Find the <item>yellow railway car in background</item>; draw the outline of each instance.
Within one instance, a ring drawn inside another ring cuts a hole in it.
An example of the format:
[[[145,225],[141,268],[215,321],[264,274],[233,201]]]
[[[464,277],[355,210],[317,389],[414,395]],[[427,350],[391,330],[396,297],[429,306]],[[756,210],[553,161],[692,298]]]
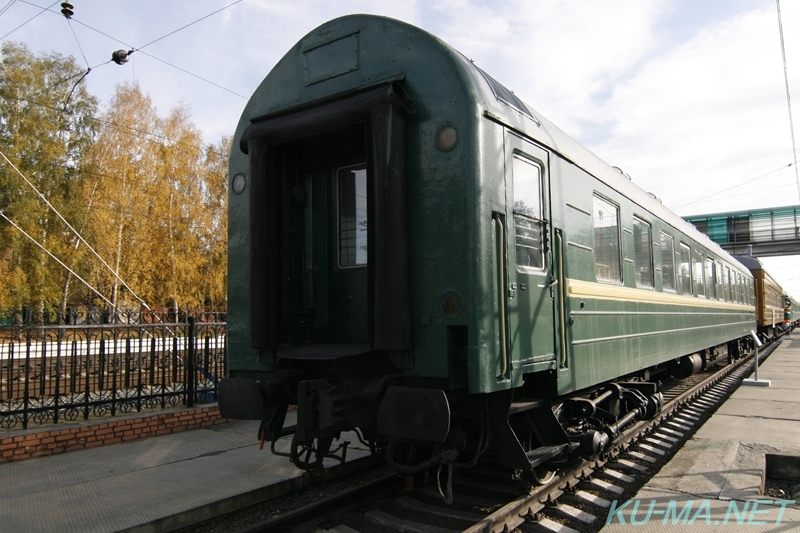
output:
[[[767,338],[773,338],[781,335],[785,331],[784,320],[786,305],[783,288],[767,271],[760,260],[755,257],[733,255],[737,260],[753,274],[755,286],[757,333]]]

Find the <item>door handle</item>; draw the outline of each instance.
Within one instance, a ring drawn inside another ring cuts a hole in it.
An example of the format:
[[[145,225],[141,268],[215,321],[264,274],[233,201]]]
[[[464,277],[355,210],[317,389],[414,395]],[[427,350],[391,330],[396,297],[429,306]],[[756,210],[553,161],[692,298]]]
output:
[[[502,216],[498,213],[493,213],[493,221],[495,224],[498,267],[499,310],[499,318],[500,348],[502,363],[502,371],[500,377],[506,379],[509,367],[506,324],[506,266],[505,251],[506,247],[505,236],[505,230]]]
[[[554,278],[556,279],[552,279],[549,283],[545,284],[537,284],[538,289],[539,288],[551,288],[558,284],[558,278]]]

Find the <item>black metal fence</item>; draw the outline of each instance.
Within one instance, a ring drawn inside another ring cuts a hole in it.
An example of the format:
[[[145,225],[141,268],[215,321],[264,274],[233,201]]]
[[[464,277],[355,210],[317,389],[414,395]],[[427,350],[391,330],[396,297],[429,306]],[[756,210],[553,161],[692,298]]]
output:
[[[0,429],[27,429],[33,426],[53,425],[62,421],[85,420],[118,414],[216,401],[218,383],[225,373],[227,347],[225,315],[213,312],[141,316],[136,322],[74,325],[44,325],[24,321],[0,326]]]

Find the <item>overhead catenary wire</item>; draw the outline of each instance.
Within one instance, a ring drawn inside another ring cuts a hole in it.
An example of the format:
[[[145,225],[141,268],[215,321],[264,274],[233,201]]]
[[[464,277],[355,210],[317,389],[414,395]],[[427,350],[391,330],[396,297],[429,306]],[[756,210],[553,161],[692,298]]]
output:
[[[82,77],[86,75],[85,71],[80,72],[57,81],[46,87],[28,95],[25,100],[43,93],[53,89],[61,84],[66,83],[78,77]]]
[[[781,170],[794,166],[796,167],[797,160],[794,161],[753,178],[744,181],[716,192],[693,201],[670,209],[674,211],[703,201],[746,184],[770,175]]]
[[[77,87],[85,77],[93,70],[89,67],[78,80],[73,85],[66,99],[62,108],[62,111],[66,111],[68,105],[74,92]]]
[[[236,92],[191,72],[161,59],[152,55],[148,53],[137,49],[136,51],[140,53],[158,61],[187,74],[221,89],[241,98],[247,100],[249,98]]]
[[[791,182],[773,186],[769,187],[759,187],[757,191],[759,193],[763,193],[776,190],[788,188],[794,188],[794,181],[792,180]],[[736,193],[731,195],[716,197],[708,202],[707,203],[717,202],[719,201],[739,198],[741,197],[741,193]],[[689,216],[696,216],[694,215],[686,215]],[[770,209],[769,207],[764,209]]]
[[[229,4],[192,22],[181,27],[139,47],[132,47],[129,53],[138,52],[178,70],[239,97],[246,100],[249,98],[219,84],[166,61],[141,50],[161,40],[187,28],[243,1],[244,0],[237,0]]]
[[[59,2],[59,0],[57,0],[49,6],[45,8],[40,8],[42,7],[28,2],[23,2],[41,9],[41,11],[29,19],[6,34],[0,37],[0,41],[6,38],[45,12],[50,11],[50,7],[51,8]]]
[[[776,0],[778,20],[779,32],[781,48],[785,83],[786,97],[788,110],[792,149],[793,155],[793,159],[796,163],[797,159],[796,147],[791,106],[789,83],[787,67],[783,32],[780,8],[780,0]],[[800,172],[795,165],[795,175],[798,197],[798,202],[800,202]]]
[[[28,95],[24,98],[19,98],[6,95],[0,95],[6,98],[16,99],[20,101],[26,101],[30,103],[44,107],[48,107],[52,109],[57,110],[56,108],[30,100],[31,97],[44,93],[72,80],[79,77],[83,78],[91,71],[108,64],[113,60],[109,60],[93,66],[88,66],[87,71],[83,71],[59,80],[46,87]]]
[[[49,87],[36,92],[34,95],[44,92],[76,77],[81,76],[73,85],[61,111],[65,111],[73,93],[76,88],[93,69],[110,63],[110,60],[99,64],[94,67],[90,66],[89,62],[72,25],[70,17],[66,17],[67,22],[74,37],[83,58],[87,66],[87,70],[79,74],[57,82]],[[56,1],[48,7],[43,9],[38,14],[27,21],[23,25],[19,26],[3,37],[4,38],[34,19],[42,13],[49,10],[58,2]],[[41,7],[24,0],[19,0],[23,3],[37,7]],[[14,1],[4,7],[0,14],[6,11]]]
[[[46,253],[53,259],[67,270],[110,306],[112,308],[114,307],[111,301],[107,298],[89,283],[77,274],[62,261],[34,238],[26,232],[1,211],[0,212],[0,216],[5,219],[5,220]]]
[[[15,0],[10,0],[6,5],[1,8],[0,9],[0,16],[1,16],[17,1]]]
[[[50,85],[31,94],[24,98],[7,95],[0,93],[0,97],[13,99],[57,111],[64,112],[71,97],[77,87],[84,78],[92,71],[111,62],[111,60],[109,60],[89,68],[85,71],[80,72],[57,81]],[[78,81],[74,83],[64,104],[61,109],[56,108],[52,106],[31,100],[31,97],[36,96],[53,89],[64,83],[71,81],[77,77],[81,77]]]
[[[194,21],[165,35],[135,49],[140,50],[165,38],[174,34],[218,13],[235,5],[243,1],[244,0],[237,0],[217,10]]]
[[[241,98],[247,100],[247,97],[238,93],[219,84],[159,58],[146,52],[140,51],[144,48],[197,23],[239,3],[245,0],[237,0],[215,11],[179,28],[168,33],[140,47],[135,47],[131,45],[76,19],[71,19],[75,22],[87,28],[119,43],[128,48],[129,53],[138,52],[178,70]],[[55,11],[49,9],[58,2],[56,2],[42,11],[48,11],[62,15]],[[20,2],[35,6],[36,5],[24,0],[19,0]],[[107,61],[104,65],[111,61]]]
[[[69,11],[70,15],[65,17],[72,33],[75,38],[77,44],[87,66],[87,70],[85,72],[73,85],[63,105],[63,110],[65,111],[74,91],[77,87],[88,75],[92,70],[91,66],[90,66],[76,33],[71,23],[71,15],[72,11]]]
[[[14,169],[33,189],[48,206],[70,229],[77,237],[81,243],[87,246],[91,251],[104,265],[138,301],[147,306],[145,302],[135,294],[135,292],[121,279],[116,271],[106,263],[103,259],[64,218],[54,207],[12,163],[3,153],[2,156]],[[112,122],[94,117],[90,118],[99,123],[107,124],[116,129],[131,132],[135,135],[145,136],[158,139],[170,143],[181,144],[196,149],[203,149],[200,145],[190,144],[177,140],[170,139],[168,136],[156,134],[147,131],[116,124]],[[51,109],[55,111],[65,111],[72,94],[83,79],[92,71],[92,67],[88,67],[87,71],[69,77],[68,79],[62,80],[50,87],[54,87],[72,80],[79,76],[81,77],[73,84],[63,108],[59,109],[53,106],[33,101],[29,98],[14,98],[21,101],[26,101],[32,104]],[[246,97],[202,77],[169,63],[149,54],[142,52],[152,58],[162,62],[172,67],[242,98]],[[239,3],[244,0],[237,0],[237,1],[176,30],[143,46],[147,46],[163,38],[173,34],[231,6]],[[70,24],[70,29],[75,37],[84,59],[87,65],[89,64],[85,54],[77,38],[74,28]],[[98,65],[103,66],[111,62],[110,60]],[[44,90],[40,90],[33,94],[38,94]],[[29,2],[21,1],[24,3],[34,5]],[[54,6],[58,2],[54,2],[50,7]],[[49,10],[49,7],[39,12]],[[98,31],[84,24],[83,24],[95,31]],[[60,264],[64,264],[59,261]],[[71,273],[75,273],[70,270]]]
[[[78,37],[71,23],[71,17],[73,13],[71,9],[72,5],[68,4],[62,3],[62,13],[65,17],[68,25],[74,37],[83,58],[87,66],[87,70],[83,74],[73,85],[63,105],[63,110],[65,111],[74,92],[77,87],[86,77],[92,71],[92,67],[91,67]]]
[[[86,246],[130,293],[136,300],[147,307],[146,302],[139,297],[119,275],[96,251],[80,234],[60,213],[38,189],[33,184],[9,159],[1,150],[0,155],[14,170],[36,193],[39,197],[59,218],[76,236],[82,244]]]
[[[121,131],[126,131],[131,135],[159,140],[168,143],[180,145],[195,149],[203,149],[204,147],[191,144],[171,138],[167,136],[123,125],[110,121],[96,117],[89,117],[89,120],[99,123],[104,124]],[[64,112],[64,109],[32,100],[22,97],[17,97],[0,92],[0,97],[24,102],[55,111],[60,113]]]
[[[67,22],[73,35],[74,36],[79,49],[80,50],[86,64],[89,69],[91,70],[88,59],[87,59],[82,47],[73,27],[72,28],[71,20],[67,17]]]

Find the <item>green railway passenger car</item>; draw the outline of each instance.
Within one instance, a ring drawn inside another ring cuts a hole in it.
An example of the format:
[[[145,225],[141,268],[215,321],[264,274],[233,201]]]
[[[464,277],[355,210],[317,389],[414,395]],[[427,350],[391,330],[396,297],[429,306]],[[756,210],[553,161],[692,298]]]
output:
[[[410,474],[438,464],[472,463],[485,454],[539,482],[570,457],[600,453],[615,437],[618,425],[657,414],[661,401],[655,374],[664,370],[688,375],[716,356],[737,357],[751,347],[747,338],[755,323],[752,276],[738,262],[618,171],[602,161],[460,53],[426,31],[389,18],[355,15],[330,21],[304,36],[273,68],[245,106],[230,153],[228,332],[228,378],[222,381],[219,404],[225,417],[262,419],[260,437],[272,442],[281,435],[288,405],[298,405],[291,459],[302,468],[319,468],[323,458],[337,455],[331,444],[345,430],[357,429],[374,451],[382,450],[395,470]]]
[[[795,320],[794,315],[795,315],[793,299],[790,295],[784,293],[784,320],[783,320],[785,327],[793,329],[795,325]]]

